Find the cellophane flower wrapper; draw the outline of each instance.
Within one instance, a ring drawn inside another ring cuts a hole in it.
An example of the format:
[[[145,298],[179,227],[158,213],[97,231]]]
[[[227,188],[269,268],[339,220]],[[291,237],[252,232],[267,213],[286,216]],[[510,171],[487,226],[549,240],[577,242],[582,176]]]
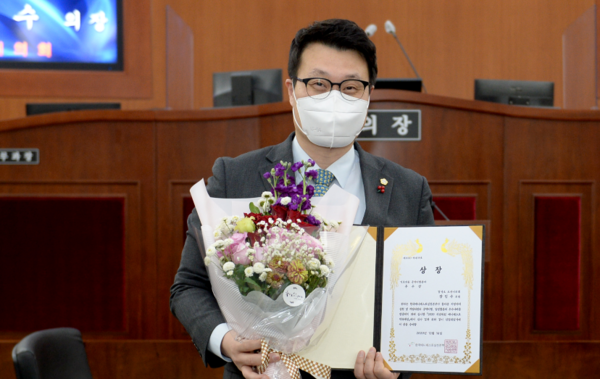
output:
[[[246,296],[241,294],[235,282],[226,278],[219,264],[218,257],[213,256],[211,264],[207,268],[213,292],[221,310],[229,326],[243,339],[266,339],[272,349],[288,354],[296,353],[310,345],[316,344],[321,337],[314,334],[326,317],[327,313],[335,310],[338,300],[331,296],[334,288],[343,274],[345,268],[354,258],[366,233],[366,228],[352,228],[359,202],[357,198],[337,186],[332,186],[324,197],[312,199],[317,211],[323,218],[343,221],[336,232],[321,232],[321,240],[324,250],[334,261],[334,271],[330,274],[326,287],[314,289],[300,306],[293,307],[286,304],[281,294],[275,301],[261,292],[253,291]],[[248,212],[248,204],[258,199],[222,199],[209,197],[203,179],[191,188],[191,193],[202,224],[202,231],[195,230],[196,238],[203,238],[205,248],[214,242],[213,228],[225,217]],[[267,374],[275,378],[287,378],[287,370],[281,370],[282,364],[274,373],[270,365]]]

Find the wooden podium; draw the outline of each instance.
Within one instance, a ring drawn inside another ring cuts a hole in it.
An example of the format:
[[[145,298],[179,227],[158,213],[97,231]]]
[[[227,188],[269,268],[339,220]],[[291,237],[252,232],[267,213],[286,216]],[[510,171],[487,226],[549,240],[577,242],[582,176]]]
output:
[[[233,156],[283,141],[293,129],[289,103],[196,111],[92,111],[44,115],[0,122],[0,152],[15,149],[39,149],[39,164],[0,165],[0,296],[3,302],[0,329],[0,350],[6,353],[17,340],[33,330],[57,326],[79,327],[90,347],[90,361],[107,363],[119,351],[132,355],[160,351],[186,367],[182,376],[196,374],[201,365],[185,331],[169,312],[169,289],[179,264],[187,214],[192,207],[188,189],[200,179],[209,177],[216,157]],[[377,90],[370,105],[374,109],[420,109],[422,113],[422,140],[407,142],[362,141],[363,149],[412,169],[427,177],[435,198],[469,199],[474,217],[489,224],[489,247],[485,266],[484,329],[484,377],[497,377],[485,369],[501,363],[494,353],[485,355],[485,349],[510,349],[506,343],[532,343],[522,351],[547,351],[545,358],[575,342],[582,351],[598,350],[600,305],[592,295],[600,289],[600,256],[598,252],[598,227],[600,164],[597,151],[600,144],[600,116],[597,112],[526,108],[397,91]],[[112,375],[106,364],[93,365],[97,379]],[[5,353],[0,370],[13,370]],[[545,360],[530,364],[550,367],[555,363]]]

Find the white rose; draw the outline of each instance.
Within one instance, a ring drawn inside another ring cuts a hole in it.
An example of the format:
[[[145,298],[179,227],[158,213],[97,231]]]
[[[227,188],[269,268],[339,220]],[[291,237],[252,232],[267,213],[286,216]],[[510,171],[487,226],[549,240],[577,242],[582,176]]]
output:
[[[280,203],[285,206],[286,205],[287,205],[291,202],[291,198],[289,197],[285,197],[281,198],[281,199]]]
[[[253,271],[258,274],[262,274],[265,270],[265,267],[263,263],[259,262],[258,262],[253,265]]]
[[[232,262],[226,262],[223,266],[223,270],[226,271],[230,271],[234,270],[235,266],[236,265]]]
[[[244,271],[244,272],[246,276],[247,277],[251,277],[254,273],[254,271],[252,267],[247,267]]]
[[[264,282],[267,278],[267,272],[264,272],[260,274],[259,279],[260,281]]]
[[[321,276],[328,276],[330,272],[329,267],[325,265],[322,265],[320,266]]]
[[[205,266],[209,266],[211,262],[211,259],[208,255],[204,260]]]
[[[314,258],[313,258],[308,262],[308,266],[309,270],[315,270],[319,269],[320,265],[320,261],[318,259]]]

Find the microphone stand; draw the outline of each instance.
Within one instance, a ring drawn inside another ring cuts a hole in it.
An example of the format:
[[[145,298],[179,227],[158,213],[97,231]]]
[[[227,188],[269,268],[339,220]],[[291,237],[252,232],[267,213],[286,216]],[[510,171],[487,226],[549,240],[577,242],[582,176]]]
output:
[[[408,61],[417,77],[422,80],[411,60],[397,36],[395,32],[390,32],[393,36],[399,45]],[[427,90],[423,81],[422,81],[422,85],[425,93],[427,93]]]

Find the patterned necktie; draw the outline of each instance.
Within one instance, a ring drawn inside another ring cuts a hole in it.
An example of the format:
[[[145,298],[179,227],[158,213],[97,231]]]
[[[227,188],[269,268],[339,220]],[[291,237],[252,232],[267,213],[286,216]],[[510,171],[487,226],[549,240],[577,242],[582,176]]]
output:
[[[314,191],[315,189],[314,196],[316,197],[320,197],[324,196],[328,189],[330,184],[332,183],[335,177],[331,172],[323,169],[317,169],[318,176],[315,180]]]

